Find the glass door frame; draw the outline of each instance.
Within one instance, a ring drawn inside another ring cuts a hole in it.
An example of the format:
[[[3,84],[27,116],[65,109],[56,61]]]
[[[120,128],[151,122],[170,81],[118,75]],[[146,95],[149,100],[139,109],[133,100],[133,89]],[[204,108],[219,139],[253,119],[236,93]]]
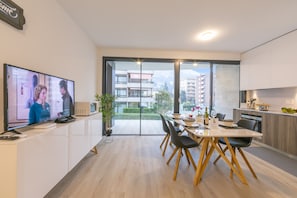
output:
[[[136,61],[143,62],[170,62],[174,63],[174,88],[175,86],[174,93],[174,99],[173,101],[174,105],[173,109],[174,113],[179,113],[179,103],[180,81],[180,63],[183,62],[208,62],[210,65],[210,97],[209,105],[210,104],[209,110],[211,111],[213,107],[213,65],[216,64],[229,64],[240,65],[240,61],[226,60],[211,60],[189,59],[179,59],[147,58],[125,57],[115,57],[103,56],[102,59],[102,94],[107,93],[115,94],[111,92],[114,91],[112,80],[113,80],[112,76],[108,77],[109,81],[107,83],[107,77],[106,73],[108,70],[107,65],[106,65],[108,61],[129,61],[138,62]],[[114,72],[109,72],[110,75]],[[140,116],[140,122],[141,122],[141,114]],[[141,131],[140,130],[139,135],[141,135]],[[140,123],[140,127],[141,127],[141,123]]]

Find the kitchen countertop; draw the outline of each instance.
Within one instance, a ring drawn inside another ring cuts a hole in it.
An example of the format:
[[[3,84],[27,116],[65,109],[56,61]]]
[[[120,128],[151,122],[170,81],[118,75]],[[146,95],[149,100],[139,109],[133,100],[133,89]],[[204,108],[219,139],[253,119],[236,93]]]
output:
[[[281,111],[261,111],[256,109],[240,108],[235,108],[233,109],[239,110],[248,111],[260,113],[273,114],[284,115],[289,116],[293,116],[297,117],[297,113],[292,114],[280,112]]]

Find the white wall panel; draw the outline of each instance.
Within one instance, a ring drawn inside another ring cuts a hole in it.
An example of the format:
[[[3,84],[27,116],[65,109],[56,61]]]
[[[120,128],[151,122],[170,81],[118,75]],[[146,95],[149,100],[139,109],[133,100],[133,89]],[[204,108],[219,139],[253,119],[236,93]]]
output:
[[[75,95],[77,100],[82,101],[89,101],[93,99],[96,91],[96,73],[97,69],[96,54],[96,46],[66,13],[63,9],[56,1],[50,0],[44,0],[40,1],[32,0],[15,0],[14,2],[24,9],[24,15],[26,19],[26,23],[23,30],[19,30],[0,20],[0,106],[0,112],[3,112],[3,63],[7,63],[50,74],[74,80],[76,90]],[[0,132],[3,128],[3,114],[0,114]]]

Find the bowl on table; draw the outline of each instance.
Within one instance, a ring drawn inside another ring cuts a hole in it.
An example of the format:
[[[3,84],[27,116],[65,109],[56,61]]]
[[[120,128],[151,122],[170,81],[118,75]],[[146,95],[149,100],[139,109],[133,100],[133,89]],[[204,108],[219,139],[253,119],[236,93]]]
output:
[[[178,113],[173,113],[173,117],[174,119],[178,119],[182,116]]]
[[[192,126],[192,125],[195,121],[195,119],[193,118],[187,118],[183,119],[183,120],[185,124],[185,126]]]

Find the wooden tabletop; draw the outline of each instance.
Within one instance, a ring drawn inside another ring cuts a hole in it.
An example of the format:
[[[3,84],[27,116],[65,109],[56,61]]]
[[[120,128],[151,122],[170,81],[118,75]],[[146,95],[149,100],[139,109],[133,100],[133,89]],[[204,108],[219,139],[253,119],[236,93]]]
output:
[[[199,137],[262,137],[262,133],[257,132],[242,128],[225,128],[221,127],[203,128],[194,128],[186,127],[185,129],[189,132]]]
[[[239,127],[225,127],[218,125],[220,126],[205,126],[200,123],[193,122],[192,127],[190,126],[185,126],[185,124],[182,120],[175,120],[176,123],[186,127],[184,128],[189,132],[196,136],[201,137],[263,137],[262,133],[261,133],[243,128]]]

